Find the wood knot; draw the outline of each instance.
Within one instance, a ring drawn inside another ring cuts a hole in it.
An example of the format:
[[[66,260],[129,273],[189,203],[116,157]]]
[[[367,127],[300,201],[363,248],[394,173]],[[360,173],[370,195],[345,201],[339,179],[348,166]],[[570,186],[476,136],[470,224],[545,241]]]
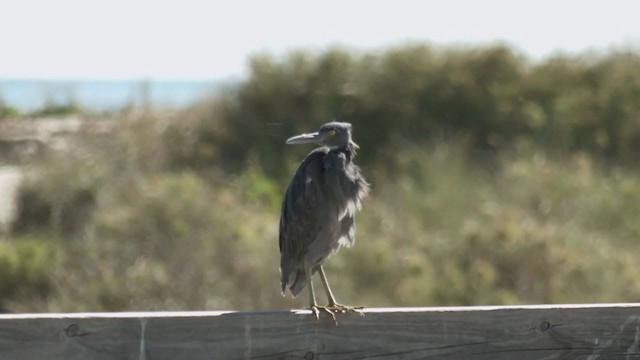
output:
[[[548,331],[551,327],[551,325],[548,321],[544,321],[540,323],[539,328],[540,330],[544,332]]]
[[[71,324],[66,328],[64,330],[65,335],[68,337],[75,337],[79,335],[80,329],[79,325],[78,325],[74,323],[72,324]]]

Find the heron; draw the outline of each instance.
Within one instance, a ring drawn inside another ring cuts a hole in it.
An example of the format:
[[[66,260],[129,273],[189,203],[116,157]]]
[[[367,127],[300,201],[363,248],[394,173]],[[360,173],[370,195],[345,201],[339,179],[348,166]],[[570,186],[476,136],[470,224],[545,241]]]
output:
[[[317,132],[303,134],[289,138],[286,144],[305,144],[314,143],[320,146],[309,153],[300,164],[287,188],[282,204],[279,228],[279,245],[281,256],[280,266],[282,294],[285,295],[287,288],[294,298],[308,284],[309,307],[317,320],[321,311],[329,314],[337,326],[335,314],[361,310],[363,308],[339,304],[332,293],[322,264],[342,246],[351,247],[355,241],[356,226],[355,221],[356,212],[361,209],[361,201],[369,194],[370,186],[353,160],[359,147],[352,139],[352,124],[344,122],[330,122],[321,126]],[[318,306],[312,282],[312,275],[319,274],[328,302],[328,306]]]

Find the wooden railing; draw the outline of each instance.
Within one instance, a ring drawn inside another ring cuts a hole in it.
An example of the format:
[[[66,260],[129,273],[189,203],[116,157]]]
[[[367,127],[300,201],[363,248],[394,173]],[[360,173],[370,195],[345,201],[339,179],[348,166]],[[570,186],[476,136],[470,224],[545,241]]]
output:
[[[640,359],[640,304],[596,304],[592,305],[562,305],[418,308],[373,308],[364,310],[364,316],[354,313],[337,315],[338,327],[324,314],[317,321],[308,310],[260,312],[161,312],[115,313],[27,314],[0,315],[0,359],[133,359],[144,360],[177,359],[429,359],[601,359]]]

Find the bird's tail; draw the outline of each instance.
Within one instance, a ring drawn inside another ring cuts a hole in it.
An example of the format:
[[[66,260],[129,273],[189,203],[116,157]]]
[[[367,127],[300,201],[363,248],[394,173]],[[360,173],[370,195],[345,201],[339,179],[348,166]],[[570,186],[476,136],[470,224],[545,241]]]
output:
[[[307,284],[307,280],[305,272],[301,270],[298,270],[295,275],[295,278],[292,284],[289,288],[290,291],[293,297],[296,297],[305,286]]]
[[[285,296],[286,287],[287,287],[289,280],[289,271],[288,267],[285,263],[281,261],[280,271],[281,273],[281,292],[282,296]]]
[[[303,270],[298,270],[291,274],[287,266],[281,266],[281,292],[284,297],[287,287],[288,287],[293,297],[296,297],[305,286],[307,282],[306,275]]]

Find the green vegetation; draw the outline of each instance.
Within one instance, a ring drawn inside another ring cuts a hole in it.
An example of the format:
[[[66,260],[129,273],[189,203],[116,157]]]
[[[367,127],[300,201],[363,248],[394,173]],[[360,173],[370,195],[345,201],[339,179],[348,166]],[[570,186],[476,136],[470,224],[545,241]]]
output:
[[[78,114],[85,114],[89,113],[78,104],[77,101],[70,96],[65,101],[60,101],[53,99],[48,99],[41,107],[29,112],[22,113],[16,108],[5,103],[5,102],[0,95],[0,120],[9,118],[30,117],[35,117],[54,116],[54,117]]]
[[[11,106],[7,105],[2,97],[0,97],[0,120],[7,118],[15,117],[19,116],[19,111],[15,108]]]
[[[47,155],[35,162],[23,188],[20,215],[11,234],[0,245],[0,307],[8,311],[183,310],[195,309],[273,309],[305,306],[306,296],[293,300],[279,296],[277,229],[280,198],[296,166],[310,148],[284,146],[287,136],[313,129],[332,118],[354,123],[355,139],[362,148],[357,158],[374,187],[358,220],[358,238],[354,249],[344,249],[328,262],[328,273],[340,301],[371,306],[401,306],[640,301],[637,242],[640,237],[640,168],[637,163],[640,141],[640,54],[617,52],[601,55],[558,56],[536,64],[504,47],[445,50],[416,45],[363,54],[337,48],[321,53],[294,52],[282,60],[263,55],[252,58],[250,78],[219,97],[172,114],[123,115],[118,132],[107,135],[85,134],[75,148]]]
[[[81,113],[82,111],[80,107],[74,99],[70,98],[63,102],[59,102],[51,99],[46,101],[42,108],[36,110],[31,113],[31,115],[36,117],[41,116],[61,116]]]

